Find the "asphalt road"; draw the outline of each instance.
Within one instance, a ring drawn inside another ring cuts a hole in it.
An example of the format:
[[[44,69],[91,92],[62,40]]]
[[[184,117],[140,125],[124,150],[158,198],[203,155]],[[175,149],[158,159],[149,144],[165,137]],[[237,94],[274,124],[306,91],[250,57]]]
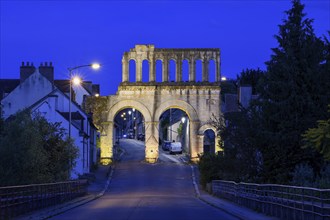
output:
[[[190,166],[178,162],[178,156],[171,156],[162,151],[160,157],[160,162],[153,164],[148,164],[144,162],[144,145],[142,142],[126,139],[128,140],[121,140],[121,146],[126,151],[121,161],[117,164],[108,190],[102,197],[98,199],[54,217],[51,219],[86,219],[91,220],[95,219],[128,220],[147,220],[151,219],[164,220],[172,220],[223,219],[229,220],[237,218],[207,204],[196,198],[194,188],[192,183],[191,170]]]

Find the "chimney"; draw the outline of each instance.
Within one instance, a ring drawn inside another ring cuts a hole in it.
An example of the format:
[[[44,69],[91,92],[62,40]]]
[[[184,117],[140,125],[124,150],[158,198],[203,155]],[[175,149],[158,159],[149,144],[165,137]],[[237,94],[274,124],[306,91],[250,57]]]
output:
[[[98,84],[92,84],[92,94],[93,96],[98,95],[100,95],[100,85]]]
[[[26,66],[23,61],[22,64],[20,68],[20,83],[24,82],[28,77],[34,73],[36,69],[35,68],[32,62],[31,61],[31,65],[29,61],[28,63],[27,61]]]
[[[54,82],[54,68],[51,61],[49,64],[46,61],[45,63],[41,63],[39,67],[39,72],[44,76],[52,83]]]

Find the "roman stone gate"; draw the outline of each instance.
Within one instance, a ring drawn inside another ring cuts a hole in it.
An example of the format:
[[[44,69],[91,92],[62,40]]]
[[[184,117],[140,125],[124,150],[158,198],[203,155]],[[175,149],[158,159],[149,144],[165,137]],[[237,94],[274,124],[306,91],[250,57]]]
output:
[[[141,112],[144,117],[145,129],[145,160],[150,163],[156,162],[158,158],[159,140],[159,119],[162,113],[171,108],[176,108],[185,112],[188,116],[190,121],[189,130],[189,153],[192,161],[198,160],[198,154],[203,152],[203,135],[205,130],[209,129],[216,130],[209,122],[212,115],[219,116],[221,112],[220,107],[220,49],[179,49],[155,48],[154,45],[137,45],[132,49],[124,54],[122,60],[122,82],[119,87],[116,95],[108,96],[108,101],[107,112],[105,113],[106,119],[102,126],[104,130],[101,135],[101,162],[106,164],[111,161],[113,154],[113,147],[115,138],[113,133],[114,129],[114,119],[117,113],[126,108],[134,108]],[[142,82],[142,63],[146,60],[149,65],[149,78],[148,82]],[[130,60],[134,60],[136,65],[135,82],[130,82],[129,71],[129,64]],[[188,80],[183,81],[182,76],[182,64],[184,60],[188,61]],[[160,82],[156,82],[156,62],[161,62],[162,68],[162,78]],[[169,73],[170,63],[175,61],[175,80],[170,80]],[[201,64],[201,80],[196,81],[196,60]],[[210,60],[214,63],[213,82],[210,82],[209,65]],[[221,150],[217,145],[215,151]],[[217,144],[218,136],[215,142]]]

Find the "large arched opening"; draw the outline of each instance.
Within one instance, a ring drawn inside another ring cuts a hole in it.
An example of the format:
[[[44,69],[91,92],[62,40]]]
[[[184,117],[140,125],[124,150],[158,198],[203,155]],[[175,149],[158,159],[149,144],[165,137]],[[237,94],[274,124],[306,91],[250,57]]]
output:
[[[169,108],[164,111],[160,116],[159,121],[159,129],[158,127],[159,135],[159,152],[165,153],[176,154],[182,154],[183,152],[189,154],[190,152],[190,135],[189,128],[190,120],[188,114],[184,111],[178,108]],[[171,145],[176,145],[177,147],[175,148]]]
[[[114,118],[113,129],[113,157],[118,157],[123,149],[119,149],[119,146],[124,143],[129,143],[134,145],[138,145],[143,149],[145,145],[145,123],[144,125],[145,120],[142,113],[134,108],[128,107],[118,111]],[[145,158],[141,155],[142,156],[141,160]]]
[[[189,154],[191,160],[194,161],[198,160],[198,155],[201,151],[200,146],[201,145],[198,138],[198,130],[200,122],[199,119],[198,115],[195,109],[188,103],[182,100],[171,100],[163,102],[157,109],[156,109],[154,118],[157,120],[161,119],[161,117],[163,113],[170,109],[177,109],[183,111],[186,117],[186,121],[184,122],[185,136],[184,135],[183,139],[185,142],[183,147],[187,148],[186,149],[185,152]],[[158,127],[159,125],[162,122],[158,122]],[[159,129],[157,126],[157,130],[160,130]]]

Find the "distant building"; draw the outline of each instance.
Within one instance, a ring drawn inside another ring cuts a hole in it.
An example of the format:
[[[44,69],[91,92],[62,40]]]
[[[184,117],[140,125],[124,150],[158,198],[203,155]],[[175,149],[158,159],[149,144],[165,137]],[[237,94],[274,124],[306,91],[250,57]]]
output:
[[[25,66],[24,61],[20,69],[20,79],[0,79],[0,97],[2,109],[2,117],[5,119],[20,110],[28,108],[33,112],[39,112],[50,122],[60,122],[63,128],[68,129],[69,125],[69,95],[70,83],[69,79],[65,80],[54,80],[54,68],[51,63],[47,63],[41,64],[38,69],[31,63],[27,62]],[[71,129],[71,136],[79,150],[79,155],[76,161],[76,165],[71,174],[71,178],[76,178],[80,175],[90,172],[91,165],[96,162],[96,140],[97,130],[92,122],[91,116],[87,114],[82,110],[81,105],[83,104],[84,96],[99,93],[99,85],[94,85],[90,82],[84,82],[84,85],[79,88],[73,88],[72,96],[71,113],[72,120]]]
[[[238,89],[238,93],[236,94],[229,94],[231,93],[224,94],[224,99],[222,105],[222,112],[225,113],[231,112],[235,112],[239,111],[240,107],[241,106],[245,108],[247,108],[252,100],[257,99],[258,95],[253,95],[252,92],[252,87],[249,85],[243,85],[245,86],[240,86]]]

